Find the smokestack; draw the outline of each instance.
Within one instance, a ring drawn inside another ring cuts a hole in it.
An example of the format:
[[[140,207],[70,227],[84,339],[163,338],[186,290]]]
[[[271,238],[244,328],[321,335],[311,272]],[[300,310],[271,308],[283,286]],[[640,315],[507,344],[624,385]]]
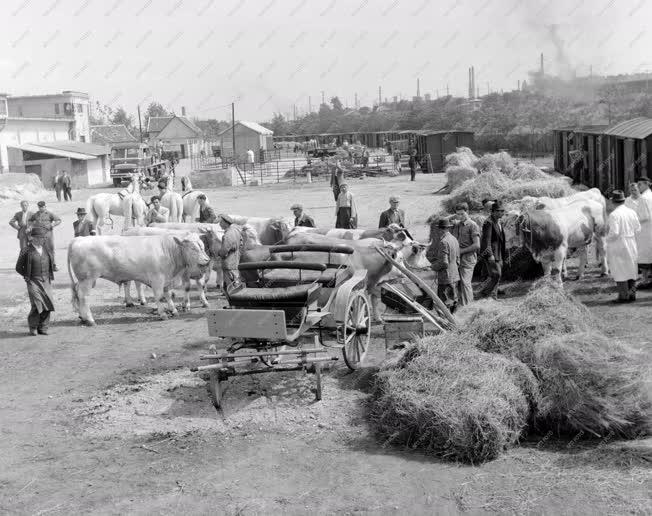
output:
[[[469,66],[468,71],[468,98],[471,99],[472,99],[473,95],[472,94],[472,90],[471,73],[471,69]]]
[[[543,53],[541,53],[540,58],[540,74],[543,78],[544,72],[544,58]]]
[[[520,80],[518,80],[517,91],[520,91],[521,87],[520,84]]]
[[[475,82],[475,75],[474,66],[472,66],[471,69],[471,83],[472,85],[471,90],[472,94],[476,91]]]
[[[381,97],[381,86],[379,86],[378,89],[378,105],[380,106],[382,102]]]
[[[420,97],[420,80],[421,79],[417,78],[417,91],[416,96],[419,97]]]
[[[186,110],[185,106],[182,106],[181,110],[182,116],[186,116]]]

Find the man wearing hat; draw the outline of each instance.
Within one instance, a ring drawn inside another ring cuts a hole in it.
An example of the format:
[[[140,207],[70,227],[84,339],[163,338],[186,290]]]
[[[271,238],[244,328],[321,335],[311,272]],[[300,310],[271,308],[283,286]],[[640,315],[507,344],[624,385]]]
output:
[[[437,291],[438,296],[446,305],[452,314],[456,309],[458,301],[458,283],[460,279],[459,275],[460,253],[459,245],[455,237],[451,235],[450,230],[453,225],[449,218],[440,218],[437,224],[439,237],[431,243],[431,245],[427,252],[427,257],[431,261],[433,270],[436,271],[437,281],[438,286]]]
[[[641,229],[638,238],[637,251],[638,249],[638,267],[642,269],[643,277],[643,281],[649,281],[652,271],[652,192],[650,189],[650,179],[646,177],[641,177],[637,179],[640,195],[636,212],[639,218]]]
[[[481,297],[490,296],[497,300],[498,291],[498,287],[502,274],[503,261],[506,255],[505,240],[505,234],[500,220],[504,214],[505,210],[501,202],[496,200],[492,202],[490,215],[483,225],[480,246],[480,256],[486,264],[488,275],[485,285],[479,293]]]
[[[57,271],[58,269],[56,265],[55,256],[53,236],[53,228],[62,223],[61,219],[46,209],[46,203],[42,201],[37,202],[38,211],[32,214],[28,220],[29,231],[31,232],[34,228],[39,227],[43,228],[46,232],[45,244],[49,251],[52,259],[53,270]]]
[[[397,224],[401,227],[405,227],[405,214],[403,210],[399,208],[400,200],[398,196],[391,196],[389,199],[390,208],[381,213],[378,227],[383,228],[387,227],[391,224]]]
[[[84,236],[93,236],[97,234],[94,225],[90,220],[86,219],[87,212],[83,207],[79,207],[76,212],[78,220],[73,222],[74,234],[75,237]]]
[[[206,195],[202,193],[196,197],[199,205],[199,218],[196,219],[197,222],[204,223],[218,223],[217,217],[212,207],[208,203]]]
[[[28,244],[28,221],[32,214],[29,210],[29,202],[25,200],[20,202],[21,210],[15,213],[9,223],[10,226],[16,229],[20,247],[21,250],[25,248]]]
[[[300,204],[295,204],[290,207],[295,217],[295,221],[294,222],[295,226],[316,227],[314,221],[312,217],[303,212],[303,206]]]
[[[473,301],[472,277],[477,261],[477,255],[480,248],[480,230],[477,224],[469,218],[468,213],[469,208],[467,203],[463,202],[455,205],[455,218],[457,222],[451,232],[458,242],[460,249],[460,264],[459,271],[460,281],[458,291],[461,306],[466,305]]]
[[[336,207],[336,228],[351,229],[357,229],[357,210],[354,197],[352,193],[348,191],[348,184],[343,182],[340,186],[340,192],[337,198]]]
[[[242,247],[242,229],[239,225],[235,224],[232,218],[226,214],[218,214],[219,226],[225,231],[222,240],[221,248],[218,254],[222,262],[223,279],[225,288],[240,281],[240,277],[238,269]]]
[[[344,182],[344,171],[340,164],[340,160],[337,159],[335,164],[331,171],[330,185],[332,189],[335,201],[337,201],[339,196],[341,184]],[[322,162],[324,158],[322,155]]]
[[[607,248],[607,260],[610,272],[617,285],[618,295],[616,302],[630,302],[636,300],[636,280],[638,276],[636,234],[642,229],[635,211],[625,205],[625,196],[623,192],[615,189],[612,193],[611,202],[616,208],[609,214],[608,221]]]
[[[21,251],[16,264],[16,270],[25,280],[31,306],[31,310],[28,316],[28,322],[30,335],[47,335],[50,317],[50,313],[54,310],[51,282],[54,278],[53,274],[54,268],[54,260],[46,244],[47,240],[47,230],[41,226],[35,226],[30,230],[30,244]]]

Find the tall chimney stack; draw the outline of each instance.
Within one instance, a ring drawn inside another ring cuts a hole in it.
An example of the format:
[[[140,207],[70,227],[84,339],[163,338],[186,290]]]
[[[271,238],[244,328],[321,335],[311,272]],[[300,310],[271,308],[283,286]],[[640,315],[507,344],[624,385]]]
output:
[[[421,79],[417,78],[417,91],[416,96],[419,97],[420,97],[420,80]]]
[[[181,110],[182,116],[186,116],[186,110],[185,106],[182,106]]]
[[[520,84],[520,80],[518,80],[517,92],[518,90],[519,92],[521,88]]]
[[[472,94],[473,93],[476,91],[475,82],[475,75],[474,66],[472,66],[471,69],[472,90]]]
[[[540,58],[540,73],[542,77],[544,74],[544,58],[543,53],[541,53]]]
[[[472,93],[471,74],[471,69],[469,66],[468,71],[468,96],[469,100],[471,100],[473,96]]]

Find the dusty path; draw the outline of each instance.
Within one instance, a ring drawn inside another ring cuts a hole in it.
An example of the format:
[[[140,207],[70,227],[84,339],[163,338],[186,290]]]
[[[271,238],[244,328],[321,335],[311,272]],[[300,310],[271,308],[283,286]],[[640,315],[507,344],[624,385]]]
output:
[[[480,468],[448,464],[411,451],[383,447],[370,433],[363,416],[371,370],[349,374],[340,364],[326,377],[323,402],[312,402],[311,377],[292,374],[230,380],[224,415],[212,410],[203,380],[187,370],[207,347],[206,324],[195,298],[192,312],[167,321],[157,321],[150,308],[124,309],[119,302],[115,285],[100,281],[92,305],[99,326],[91,329],[79,326],[70,308],[67,273],[57,273],[55,290],[57,311],[51,335],[37,338],[26,336],[27,301],[23,282],[13,271],[17,241],[5,226],[0,229],[0,276],[0,401],[0,512],[12,514],[148,514],[184,512],[189,514],[420,513],[494,512],[597,513],[650,512],[650,441],[561,444],[552,438],[535,439]],[[255,215],[287,214],[289,205],[299,198],[318,219],[330,220],[333,202],[327,187],[317,184],[290,189],[273,186],[208,192],[213,204],[231,212]],[[614,295],[609,283],[590,274],[586,280],[568,285],[606,324],[609,332],[649,351],[652,322],[652,292],[641,292],[637,305],[615,306],[607,303]],[[378,192],[399,192],[413,224],[421,224],[440,200],[431,194],[443,184],[442,176],[431,176],[411,184],[403,178],[359,181],[352,189],[360,195],[364,225],[373,226],[386,201]],[[63,265],[77,201],[52,205],[59,214],[68,209],[56,240],[59,263]],[[377,328],[373,341],[375,361],[382,357],[383,340]],[[0,220],[8,220],[16,207],[0,205]],[[220,303],[216,292],[209,293],[211,307]],[[514,285],[507,293],[520,294],[525,285]]]

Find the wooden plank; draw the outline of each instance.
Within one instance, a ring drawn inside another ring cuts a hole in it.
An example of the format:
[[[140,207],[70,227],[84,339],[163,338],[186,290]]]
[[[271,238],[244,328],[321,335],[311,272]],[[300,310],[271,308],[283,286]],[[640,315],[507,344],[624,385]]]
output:
[[[285,313],[281,310],[257,310],[235,309],[218,309],[207,311],[208,332],[210,336],[219,337],[244,338],[257,338],[273,340],[286,340],[286,330]]]
[[[407,304],[411,306],[426,319],[433,324],[442,331],[444,331],[444,327],[442,325],[442,321],[420,304],[414,301],[402,292],[392,285],[388,284],[384,286],[386,287],[404,300]]]

